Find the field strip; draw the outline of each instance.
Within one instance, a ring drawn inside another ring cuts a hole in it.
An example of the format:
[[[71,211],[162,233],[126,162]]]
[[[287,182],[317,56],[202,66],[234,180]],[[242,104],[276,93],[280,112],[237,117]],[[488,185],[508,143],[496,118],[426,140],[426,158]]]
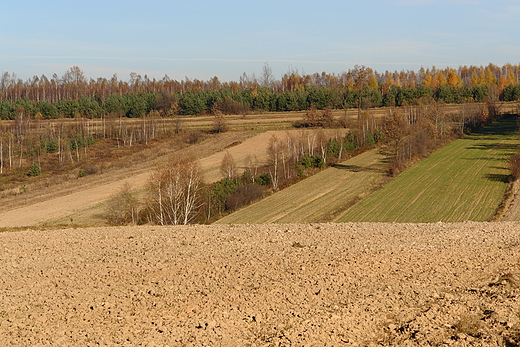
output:
[[[379,183],[384,175],[385,157],[379,153],[377,149],[373,149],[341,163],[335,167],[328,168],[304,180],[255,203],[220,219],[216,223],[224,224],[241,223],[267,223],[312,222],[319,221],[355,199]]]
[[[470,220],[477,221],[487,221],[493,216],[504,195],[509,175],[509,158],[518,151],[520,143],[516,130],[516,119],[504,119],[476,133],[451,143],[389,182],[381,189],[373,193],[345,212],[334,221],[343,222],[438,222],[454,222]]]
[[[150,173],[146,172],[120,181],[97,186],[67,195],[58,197],[50,200],[7,211],[0,214],[0,227],[15,227],[33,225],[37,225],[49,221],[61,218],[65,215],[70,214],[82,209],[88,209],[102,201],[107,199],[121,188],[125,183],[129,183],[133,188],[147,181]]]

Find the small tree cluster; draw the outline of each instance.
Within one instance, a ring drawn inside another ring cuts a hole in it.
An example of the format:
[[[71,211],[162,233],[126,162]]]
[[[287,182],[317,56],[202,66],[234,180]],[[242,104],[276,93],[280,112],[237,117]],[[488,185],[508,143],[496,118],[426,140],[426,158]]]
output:
[[[187,157],[185,158],[175,158],[166,164],[157,168],[151,176],[148,186],[148,197],[147,206],[150,213],[150,220],[154,223],[162,225],[173,224],[189,224],[195,220],[202,204],[202,200],[203,178],[200,163],[192,158]]]
[[[131,121],[123,121],[122,117],[118,118],[110,117],[104,117],[97,121],[93,121],[87,118],[79,116],[73,120],[65,122],[45,121],[38,117],[32,119],[21,109],[13,122],[0,123],[0,174],[10,170],[27,170],[33,163],[37,163],[42,169],[46,170],[50,167],[54,168],[69,165],[77,165],[81,162],[89,159],[91,147],[98,141],[103,141],[116,144],[118,148],[138,144],[147,144],[155,138],[163,135],[172,131],[172,125],[167,126],[157,117],[144,117]]]
[[[318,111],[315,105],[311,105],[310,109],[305,113],[301,122],[297,122],[293,124],[296,127],[327,127],[329,128],[339,124],[335,124],[335,122],[332,114],[332,110],[330,108],[326,108],[322,111]]]
[[[392,160],[390,167],[390,172],[393,176],[398,174],[415,160],[427,157],[434,150],[456,137],[489,123],[492,119],[496,119],[496,114],[491,115],[486,108],[475,106],[463,108],[461,114],[452,115],[447,113],[441,102],[427,101],[418,105],[408,106],[397,109],[390,109],[384,120],[385,152],[391,156]]]

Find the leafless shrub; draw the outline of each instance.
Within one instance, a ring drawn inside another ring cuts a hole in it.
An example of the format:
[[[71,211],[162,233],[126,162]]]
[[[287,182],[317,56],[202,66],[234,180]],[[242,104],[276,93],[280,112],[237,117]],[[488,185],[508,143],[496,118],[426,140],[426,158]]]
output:
[[[139,201],[132,195],[130,185],[126,182],[121,189],[109,198],[106,205],[105,215],[105,219],[110,225],[114,225],[137,224],[139,213]]]
[[[86,175],[91,175],[98,174],[100,171],[99,167],[94,165],[86,165],[83,170]]]
[[[182,138],[185,143],[190,144],[194,144],[200,142],[203,137],[201,132],[197,130],[190,130],[192,131],[187,131],[182,134]]]
[[[234,193],[227,199],[226,204],[226,210],[233,211],[238,209],[244,206],[248,205],[254,201],[259,199],[263,196],[264,190],[261,185],[255,184],[246,184],[237,187]]]

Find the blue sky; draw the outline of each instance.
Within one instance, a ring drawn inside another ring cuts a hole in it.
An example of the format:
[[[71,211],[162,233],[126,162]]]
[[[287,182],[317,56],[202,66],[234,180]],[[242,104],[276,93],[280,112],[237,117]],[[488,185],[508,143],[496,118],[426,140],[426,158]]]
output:
[[[208,79],[216,75],[221,81],[238,81],[243,73],[261,75],[263,64],[267,61],[277,79],[290,70],[308,74],[317,72],[340,73],[360,64],[381,71],[417,70],[421,68],[472,65],[520,63],[520,2],[507,0],[388,0],[339,1],[333,0],[310,1],[304,0],[211,1],[119,0],[59,1],[3,0],[0,9],[0,72],[10,72],[25,80],[35,75],[63,75],[71,66],[78,65],[88,78],[111,77],[115,72],[121,80],[128,80],[131,72],[159,79],[166,74],[173,79]]]

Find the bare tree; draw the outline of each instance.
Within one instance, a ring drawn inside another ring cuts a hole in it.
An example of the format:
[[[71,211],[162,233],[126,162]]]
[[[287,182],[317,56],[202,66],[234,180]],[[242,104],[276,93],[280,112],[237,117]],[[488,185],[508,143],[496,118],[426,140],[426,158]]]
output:
[[[2,133],[0,133],[0,174],[4,173],[3,172],[4,163],[3,154],[3,147],[4,137]]]
[[[215,133],[220,133],[225,132],[229,129],[228,128],[227,122],[223,114],[223,113],[218,110],[213,110],[214,114],[213,127],[212,131]]]
[[[151,212],[151,220],[156,223],[163,225],[172,224],[189,224],[195,219],[200,205],[203,183],[201,167],[199,161],[188,157],[177,158],[165,165],[156,169],[152,175],[149,182],[148,189],[149,196],[148,203],[148,207]]]
[[[237,167],[233,157],[227,150],[221,162],[220,171],[223,177],[227,179],[235,179],[237,175]]]
[[[268,62],[265,62],[262,71],[261,86],[265,87],[269,87],[268,88],[272,86],[274,79],[271,67],[269,66]]]
[[[255,178],[258,174],[259,163],[256,155],[250,156],[252,155],[248,155],[245,160],[247,169],[248,170],[251,177],[251,183],[255,183]]]
[[[270,170],[271,181],[275,190],[278,189],[279,179],[279,167],[281,159],[281,152],[280,150],[282,145],[278,138],[274,134],[269,141],[269,145],[268,149],[270,166],[269,170]]]

